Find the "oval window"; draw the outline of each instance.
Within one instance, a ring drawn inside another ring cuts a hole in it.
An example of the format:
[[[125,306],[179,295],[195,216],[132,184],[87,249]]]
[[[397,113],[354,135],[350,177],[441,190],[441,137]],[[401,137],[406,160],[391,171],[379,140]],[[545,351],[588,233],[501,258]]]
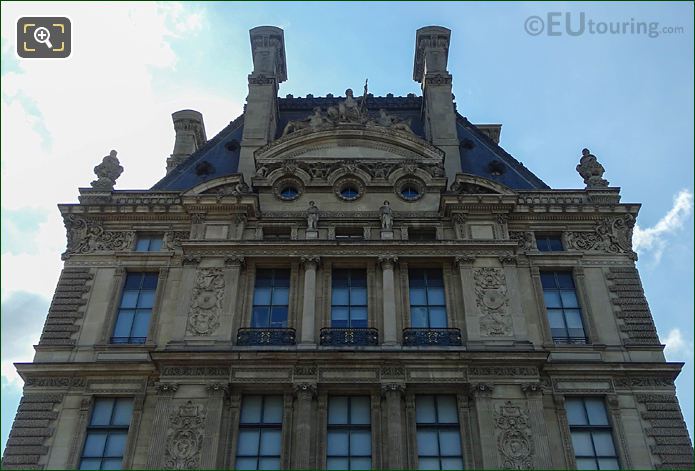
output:
[[[348,185],[341,189],[340,193],[343,198],[348,199],[354,199],[358,197],[359,196],[359,192],[358,191],[354,186]]]
[[[406,199],[414,199],[418,198],[420,194],[418,190],[415,186],[409,185],[405,185],[401,190],[401,195]]]
[[[284,187],[281,191],[280,194],[283,199],[292,199],[296,198],[299,194],[299,193],[298,189],[292,186],[286,186],[288,187]]]

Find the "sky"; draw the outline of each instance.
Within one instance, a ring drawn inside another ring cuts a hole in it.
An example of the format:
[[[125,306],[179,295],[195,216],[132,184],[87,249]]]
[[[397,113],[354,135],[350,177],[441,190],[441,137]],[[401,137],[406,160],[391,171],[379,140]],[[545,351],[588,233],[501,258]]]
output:
[[[575,167],[585,146],[598,157],[612,186],[621,186],[622,201],[643,203],[633,237],[643,283],[668,361],[687,362],[676,384],[683,412],[692,437],[693,427],[693,56],[693,2],[677,2],[379,3],[117,3],[2,3],[1,128],[1,297],[2,301],[1,406],[2,446],[3,450],[21,394],[22,383],[12,363],[31,361],[62,264],[59,254],[65,249],[65,232],[56,204],[77,202],[77,187],[87,187],[94,178],[93,167],[114,148],[125,171],[117,182],[116,189],[146,189],[164,176],[166,159],[174,144],[171,112],[191,107],[202,112],[209,138],[241,113],[247,92],[247,75],[252,70],[248,30],[261,24],[284,28],[289,79],[280,86],[280,95],[341,95],[347,87],[359,90],[367,77],[374,95],[420,93],[419,85],[412,80],[415,32],[421,26],[442,25],[452,29],[449,64],[458,111],[475,123],[502,123],[501,145],[553,188],[584,188]],[[61,60],[24,60],[16,55],[15,23],[21,16],[68,16],[74,33],[71,57]]]

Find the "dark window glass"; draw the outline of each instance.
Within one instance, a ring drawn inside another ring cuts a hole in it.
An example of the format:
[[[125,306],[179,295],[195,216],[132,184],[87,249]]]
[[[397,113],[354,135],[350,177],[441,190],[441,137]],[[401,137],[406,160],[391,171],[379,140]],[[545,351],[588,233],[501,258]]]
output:
[[[408,239],[414,241],[423,240],[437,240],[436,233],[436,228],[422,228],[414,229],[410,228],[408,232]]]
[[[416,399],[416,410],[418,465],[418,469],[437,470],[453,469],[458,470],[463,469],[463,461],[458,413],[455,396],[441,395],[418,395]]]
[[[127,439],[128,431],[132,414],[133,402],[131,398],[98,398],[94,402],[83,449],[80,465],[80,469],[121,469],[123,456]]]
[[[364,470],[371,469],[371,435],[370,398],[366,396],[342,397],[330,397],[328,407],[327,456],[327,469],[354,470]]]
[[[418,197],[419,196],[419,192],[417,188],[411,185],[405,185],[401,190],[401,195],[406,199],[414,199]]]
[[[161,250],[162,244],[162,237],[158,235],[149,235],[145,236],[139,236],[136,242],[135,251],[140,252],[157,252]]]
[[[282,423],[283,409],[283,396],[244,396],[241,409],[239,435],[237,445],[235,468],[243,470],[260,470],[264,469],[275,470],[280,469]]]
[[[613,439],[611,427],[603,399],[596,397],[589,398],[566,398],[566,410],[578,469],[609,470],[619,469],[619,462]]]
[[[347,186],[342,189],[341,189],[340,193],[343,198],[350,199],[356,199],[359,194],[358,190],[354,187],[350,186]]]
[[[409,269],[409,293],[411,313],[411,326],[415,328],[447,328],[447,317],[443,278],[441,269]]]
[[[115,325],[111,339],[111,343],[128,343],[137,344],[146,342],[155,296],[158,277],[157,273],[128,273],[124,287]]]
[[[299,193],[297,189],[297,188],[290,186],[283,188],[280,193],[283,198],[288,199],[293,199],[297,197]]]
[[[338,240],[362,240],[364,237],[363,229],[359,228],[345,227],[337,227],[335,233],[335,238]]]
[[[280,227],[273,228],[267,227],[263,229],[263,238],[266,240],[291,240],[291,231],[289,227],[286,228]]]
[[[289,303],[290,269],[260,269],[256,271],[256,276],[253,301],[253,308],[251,327],[258,328],[286,328],[288,323],[288,307]]]
[[[588,343],[583,325],[582,316],[571,272],[541,272],[541,279],[545,304],[552,336],[555,343]]]
[[[337,269],[333,270],[331,304],[331,327],[338,328],[367,328],[367,290],[366,271],[358,269]]]
[[[535,235],[537,247],[539,251],[563,251],[564,249],[562,244],[561,235],[545,235],[537,234]]]

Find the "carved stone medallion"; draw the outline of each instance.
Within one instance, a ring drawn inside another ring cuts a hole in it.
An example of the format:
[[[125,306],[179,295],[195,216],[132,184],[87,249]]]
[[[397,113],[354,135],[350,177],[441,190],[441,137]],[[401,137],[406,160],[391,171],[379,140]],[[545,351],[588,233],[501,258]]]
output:
[[[197,336],[205,336],[212,335],[220,325],[219,321],[224,293],[224,289],[225,283],[223,270],[218,268],[199,269],[196,284],[193,293],[187,326],[187,332]]]
[[[507,401],[495,411],[495,421],[497,436],[497,445],[503,461],[502,465],[504,469],[532,469],[532,458],[534,450],[534,445],[529,423],[528,412],[515,405],[511,401]]]
[[[507,289],[505,283],[505,277],[502,269],[486,267],[474,269],[474,278],[476,282],[476,302],[481,314],[480,322],[481,334],[492,336],[511,335],[511,318],[508,311],[509,300],[507,296]]]
[[[205,413],[203,405],[194,405],[191,400],[180,406],[177,412],[170,416],[170,427],[168,431],[164,465],[164,469],[195,469],[199,467],[205,419]]]

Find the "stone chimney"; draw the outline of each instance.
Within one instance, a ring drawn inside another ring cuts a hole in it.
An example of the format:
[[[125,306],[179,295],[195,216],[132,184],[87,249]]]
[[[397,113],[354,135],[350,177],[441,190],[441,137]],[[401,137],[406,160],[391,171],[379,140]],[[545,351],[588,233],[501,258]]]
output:
[[[167,160],[167,174],[178,165],[201,147],[207,142],[203,117],[200,112],[192,110],[181,110],[172,114],[172,118],[176,135],[174,147],[172,154]]]
[[[456,128],[456,115],[453,104],[452,85],[452,78],[447,69],[451,30],[444,27],[438,26],[430,26],[417,29],[414,64],[413,79],[422,85],[425,113],[425,131],[427,139],[445,152],[445,171],[449,181],[453,181],[456,174],[461,172],[459,144]]]

